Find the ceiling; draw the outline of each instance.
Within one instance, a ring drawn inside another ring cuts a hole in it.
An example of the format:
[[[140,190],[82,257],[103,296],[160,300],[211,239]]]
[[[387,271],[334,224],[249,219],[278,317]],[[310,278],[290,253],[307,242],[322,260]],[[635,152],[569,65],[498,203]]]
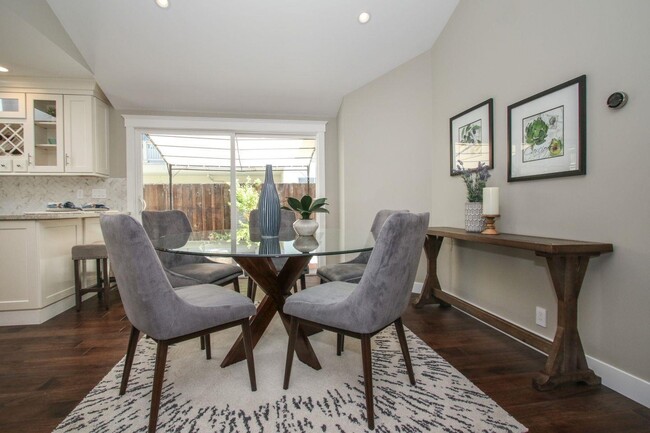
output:
[[[0,65],[17,59],[21,75],[69,77],[93,76],[116,109],[149,112],[322,117],[328,118],[336,116],[343,97],[432,47],[459,0],[171,0],[169,9],[158,8],[152,0],[29,0],[0,0]],[[363,26],[356,18],[362,10],[371,13],[371,21]]]

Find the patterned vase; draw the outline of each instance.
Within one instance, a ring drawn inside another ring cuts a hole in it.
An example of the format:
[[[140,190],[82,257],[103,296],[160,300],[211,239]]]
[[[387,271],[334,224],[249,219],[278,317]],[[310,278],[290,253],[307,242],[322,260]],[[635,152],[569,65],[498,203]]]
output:
[[[281,213],[280,212],[280,201],[273,178],[272,165],[266,165],[265,180],[261,190],[258,204],[260,229],[260,234],[262,238],[275,237],[279,235]]]
[[[466,202],[465,207],[465,230],[468,232],[482,232],[485,228],[485,219],[482,215],[483,211],[482,212],[483,207],[481,202]]]

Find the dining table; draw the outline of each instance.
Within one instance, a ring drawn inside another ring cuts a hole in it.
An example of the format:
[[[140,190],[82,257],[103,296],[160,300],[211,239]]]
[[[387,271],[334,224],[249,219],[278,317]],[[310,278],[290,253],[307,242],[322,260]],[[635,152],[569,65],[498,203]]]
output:
[[[291,294],[290,290],[314,256],[341,255],[371,251],[374,245],[374,238],[369,234],[366,238],[347,234],[343,230],[320,227],[313,236],[298,236],[292,228],[282,229],[277,237],[262,237],[258,230],[251,230],[244,227],[234,230],[195,231],[164,236],[152,240],[155,250],[173,253],[205,256],[216,259],[230,259],[239,265],[264,293],[264,297],[257,306],[257,311],[250,321],[253,347],[258,343],[274,317],[278,314],[288,334],[290,319],[283,311],[285,300]],[[307,336],[315,330],[300,328],[295,348],[298,359],[316,370],[322,368]],[[244,360],[245,354],[242,335],[240,335],[221,363],[222,367]],[[283,259],[284,263],[281,269],[276,269],[273,259]]]

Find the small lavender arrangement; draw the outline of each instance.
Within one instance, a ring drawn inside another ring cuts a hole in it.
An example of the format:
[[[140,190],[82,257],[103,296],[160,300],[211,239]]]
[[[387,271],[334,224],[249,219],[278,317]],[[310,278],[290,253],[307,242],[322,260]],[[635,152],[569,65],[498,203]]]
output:
[[[486,185],[487,181],[490,176],[487,165],[480,162],[478,163],[478,167],[474,169],[465,169],[462,161],[459,160],[457,165],[458,171],[466,185],[467,189],[467,196],[468,202],[482,202],[483,198],[483,189]]]

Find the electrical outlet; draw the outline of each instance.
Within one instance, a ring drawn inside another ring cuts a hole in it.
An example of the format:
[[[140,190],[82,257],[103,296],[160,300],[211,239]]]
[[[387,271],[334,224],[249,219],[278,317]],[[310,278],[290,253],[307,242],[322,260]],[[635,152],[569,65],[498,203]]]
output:
[[[76,198],[79,199],[83,199],[84,197],[84,190],[82,189],[78,189],[80,190],[77,190]]]
[[[542,327],[546,327],[547,325],[547,313],[546,309],[538,306],[536,308],[536,324]]]
[[[106,189],[93,189],[92,192],[92,198],[105,198],[107,197],[106,193]]]

